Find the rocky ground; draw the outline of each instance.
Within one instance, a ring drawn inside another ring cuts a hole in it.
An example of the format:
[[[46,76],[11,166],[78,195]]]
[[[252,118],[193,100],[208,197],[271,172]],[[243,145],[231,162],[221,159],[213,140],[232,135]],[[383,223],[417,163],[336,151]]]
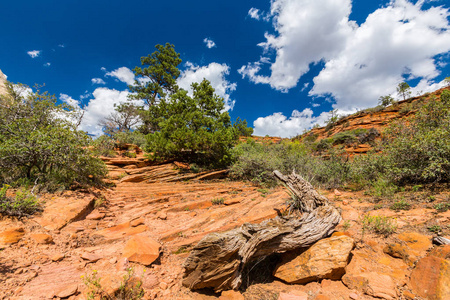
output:
[[[343,220],[332,237],[321,241],[304,253],[291,253],[259,262],[249,274],[245,284],[240,291],[227,291],[217,295],[210,291],[192,291],[182,286],[183,264],[193,246],[208,233],[225,231],[237,227],[246,222],[257,223],[283,213],[289,196],[283,187],[267,190],[247,183],[231,181],[225,178],[226,172],[196,173],[185,171],[189,166],[177,163],[169,163],[158,166],[147,166],[141,155],[134,159],[106,159],[116,187],[103,190],[70,191],[41,197],[45,204],[44,212],[40,215],[21,220],[3,219],[0,223],[0,299],[86,299],[89,291],[87,281],[100,283],[101,289],[110,294],[116,293],[125,279],[132,285],[134,280],[142,282],[146,299],[343,299],[450,299],[450,246],[437,246],[432,244],[433,233],[449,237],[450,210],[436,210],[438,203],[450,203],[448,189],[426,190],[396,195],[413,205],[407,210],[394,210],[389,207],[399,199],[377,201],[361,192],[339,191],[320,191],[342,210]],[[363,229],[362,223],[368,220],[368,215],[392,218],[397,228],[395,233],[386,236],[377,234],[368,228]],[[127,275],[131,267],[133,274]]]

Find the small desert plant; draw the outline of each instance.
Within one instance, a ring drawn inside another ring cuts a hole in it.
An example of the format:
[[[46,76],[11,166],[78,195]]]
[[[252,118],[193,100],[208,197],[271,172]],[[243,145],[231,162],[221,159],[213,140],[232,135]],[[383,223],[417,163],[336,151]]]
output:
[[[343,231],[347,231],[351,226],[350,222],[347,220],[346,220],[343,225],[343,227],[342,225]]]
[[[390,208],[392,210],[398,211],[401,210],[409,210],[411,206],[412,205],[404,200],[400,200],[391,205]]]
[[[441,226],[437,225],[433,225],[428,227],[427,226],[428,231],[432,232],[433,233],[438,234],[443,231],[442,230]]]
[[[433,206],[433,208],[440,212],[444,212],[450,209],[450,203],[438,203]]]
[[[16,193],[15,197],[8,197],[7,192],[10,186],[5,184],[0,190],[0,215],[14,216],[21,217],[28,216],[43,210],[36,196],[29,192],[23,189],[19,189]]]
[[[387,236],[395,232],[397,228],[396,224],[394,222],[391,218],[383,216],[378,216],[364,215],[361,220],[363,229],[363,236],[366,229],[370,231],[381,235]]]
[[[143,298],[144,294],[144,290],[142,288],[142,280],[138,279],[134,276],[134,268],[127,268],[127,274],[124,275],[118,291],[113,295],[106,293],[101,284],[101,279],[95,269],[91,275],[82,276],[83,281],[87,288],[87,299],[90,300],[96,299],[109,300],[134,300]]]
[[[224,198],[215,198],[211,200],[211,203],[214,205],[219,205],[224,204]]]

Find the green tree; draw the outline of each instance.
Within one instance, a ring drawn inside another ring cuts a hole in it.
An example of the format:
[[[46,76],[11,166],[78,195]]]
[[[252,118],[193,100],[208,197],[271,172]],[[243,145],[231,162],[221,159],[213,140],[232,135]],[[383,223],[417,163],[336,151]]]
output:
[[[388,96],[381,96],[379,99],[379,104],[385,107],[386,107],[395,103],[395,102],[394,98],[390,95],[386,95]]]
[[[157,116],[159,130],[148,135],[146,152],[152,153],[152,159],[176,159],[199,163],[206,166],[223,166],[230,162],[230,150],[234,145],[238,138],[237,130],[232,126],[228,112],[224,112],[224,100],[215,94],[213,88],[208,80],[204,79],[201,83],[192,83],[193,95],[189,96],[187,91],[180,89],[166,99],[161,99],[160,104],[150,107],[153,114]]]
[[[406,82],[402,82],[398,84],[397,89],[397,93],[404,98],[402,99],[404,100],[411,95],[411,89],[408,83]]]
[[[178,65],[183,61],[179,58],[180,54],[176,52],[172,44],[166,43],[165,46],[159,45],[154,46],[157,50],[148,56],[140,58],[142,67],[137,67],[133,70],[136,76],[136,80],[134,85],[128,87],[134,94],[130,96],[130,99],[135,99],[144,100],[147,107],[153,106],[157,104],[168,95],[175,93],[178,89],[176,81],[180,74]],[[141,108],[140,112],[143,123],[141,130],[144,133],[148,133],[153,132],[158,129],[155,122],[156,116],[152,114],[153,110]]]
[[[18,181],[36,182],[50,190],[61,186],[68,187],[73,184],[82,185],[101,184],[101,178],[106,175],[106,169],[104,163],[98,159],[92,157],[86,148],[89,144],[90,139],[85,132],[76,130],[76,126],[70,121],[71,115],[71,107],[64,105],[57,105],[55,97],[45,92],[41,94],[39,90],[27,95],[23,95],[24,85],[18,88],[7,82],[8,95],[0,97],[0,183],[14,183]]]
[[[253,128],[249,127],[248,126],[247,121],[245,120],[240,119],[240,117],[238,117],[233,125],[239,136],[243,136],[248,137],[252,135],[253,133]]]

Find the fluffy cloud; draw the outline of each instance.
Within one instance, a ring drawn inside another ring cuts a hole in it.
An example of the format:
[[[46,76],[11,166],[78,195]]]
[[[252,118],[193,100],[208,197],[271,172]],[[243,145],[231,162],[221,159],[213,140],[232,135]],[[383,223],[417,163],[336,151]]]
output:
[[[100,78],[92,78],[91,80],[92,84],[102,84],[102,85],[106,84],[104,80]]]
[[[289,118],[279,112],[278,112],[266,117],[261,117],[254,121],[253,125],[254,129],[254,134],[258,136],[266,136],[264,135],[276,136],[284,138],[290,138],[298,135],[311,128],[316,124],[322,126],[324,126],[331,116],[330,112],[323,112],[318,116],[314,116],[313,111],[309,108],[307,108],[302,111],[294,110]],[[337,110],[337,115],[339,116],[348,115],[356,112],[356,110],[347,111],[341,110]]]
[[[418,1],[414,4],[405,0],[394,0],[385,7],[379,8],[368,16],[364,23],[359,26],[349,19],[351,4],[351,0],[273,0],[271,4],[271,14],[276,35],[265,33],[265,41],[259,44],[263,49],[263,58],[256,62],[250,62],[239,70],[240,74],[255,83],[269,84],[273,88],[285,92],[297,85],[300,78],[308,71],[311,63],[325,62],[325,67],[314,80],[314,84],[309,92],[310,96],[319,96],[332,95],[336,101],[334,108],[349,110],[376,105],[379,96],[394,93],[396,85],[405,79],[420,78],[420,89],[424,91],[439,86],[433,79],[438,76],[440,63],[435,57],[450,51],[450,28],[448,20],[449,14],[448,10],[442,7],[432,7],[426,11],[422,9],[423,1]],[[268,63],[266,59],[272,51],[276,54],[274,62]],[[264,75],[265,66],[270,75]]]
[[[387,7],[380,9],[369,15],[364,24],[354,30],[344,49],[339,54],[327,61],[325,67],[314,80],[314,86],[309,94],[314,95],[332,94],[337,102],[335,106],[341,108],[366,107],[375,105],[379,96],[395,92],[396,85],[405,79],[422,78],[416,90],[430,91],[431,87],[439,88],[432,79],[439,75],[434,56],[450,51],[450,27],[447,19],[450,15],[447,10],[436,6],[425,11],[420,9],[423,2],[419,1],[415,5],[404,0],[397,0]]]
[[[31,50],[33,51],[28,51],[27,53],[31,58],[35,58],[39,56],[40,56],[41,52],[40,50]]]
[[[266,117],[261,117],[254,121],[253,125],[254,127],[254,135],[260,136],[264,136],[266,135],[282,137],[284,138],[289,137],[293,137],[302,133],[306,129],[310,129],[315,123],[323,125],[330,115],[325,112],[316,117],[313,116],[313,110],[307,108],[302,111],[294,110],[289,118],[278,112]]]
[[[110,89],[103,87],[99,88],[95,89],[93,93],[92,92],[93,99],[90,99],[87,105],[84,109],[84,113],[82,121],[80,125],[80,129],[86,131],[91,134],[97,136],[102,135],[102,127],[97,123],[115,111],[115,105],[118,105],[127,101],[129,93],[128,91],[119,91],[114,89]]]
[[[135,81],[135,76],[133,72],[129,68],[125,67],[122,67],[110,72],[108,72],[104,75],[107,76],[113,77],[129,85],[133,85]],[[104,70],[104,68],[101,69]]]
[[[80,103],[80,101],[74,99],[68,95],[66,94],[61,93],[59,99],[65,103],[73,107],[79,107]]]
[[[216,45],[214,41],[209,38],[205,38],[203,41],[206,45],[206,47],[210,49],[214,47],[216,47]]]
[[[273,0],[271,8],[271,13],[277,35],[265,34],[266,41],[259,44],[266,53],[274,50],[277,58],[270,65],[271,76],[258,75],[267,57],[255,63],[250,63],[238,70],[243,77],[247,77],[253,82],[270,84],[274,89],[285,91],[296,86],[299,79],[302,75],[309,71],[309,64],[333,57],[345,46],[346,39],[350,35],[355,24],[347,20],[351,10],[351,0],[322,0],[318,1],[304,0]]]
[[[189,91],[192,89],[190,87],[193,82],[201,82],[204,78],[210,81],[212,86],[215,90],[216,94],[224,98],[226,110],[232,110],[235,103],[235,100],[230,99],[230,93],[236,89],[236,83],[232,83],[227,80],[225,76],[229,74],[229,66],[225,64],[221,64],[213,62],[206,66],[200,67],[188,62],[186,64],[186,69],[182,73],[178,79],[178,85],[182,88]]]
[[[248,15],[252,18],[258,20],[261,18],[259,9],[255,8],[252,7],[248,12]]]

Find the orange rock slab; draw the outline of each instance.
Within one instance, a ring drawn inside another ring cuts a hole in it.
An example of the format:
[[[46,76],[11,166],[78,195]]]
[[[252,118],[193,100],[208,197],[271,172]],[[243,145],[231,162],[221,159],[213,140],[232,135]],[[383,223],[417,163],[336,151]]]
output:
[[[135,262],[147,266],[154,262],[158,258],[161,245],[156,241],[148,237],[144,236],[136,236],[128,240],[123,251],[123,257],[127,258],[131,262]]]

